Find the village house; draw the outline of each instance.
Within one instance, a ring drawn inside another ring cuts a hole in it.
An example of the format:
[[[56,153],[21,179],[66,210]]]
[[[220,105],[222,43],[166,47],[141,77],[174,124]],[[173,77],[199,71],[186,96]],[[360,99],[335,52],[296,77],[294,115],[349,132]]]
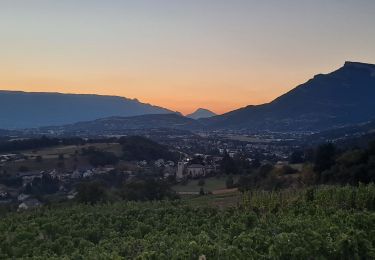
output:
[[[0,160],[1,164],[2,162],[13,161],[24,159],[24,156],[19,154],[2,154],[4,155],[0,155]]]
[[[145,160],[141,160],[143,161],[138,161],[137,164],[137,166],[142,167],[147,166],[147,161]]]
[[[78,193],[79,192],[77,192],[74,190],[70,191],[67,195],[67,199],[69,199],[70,200],[75,198]]]
[[[24,201],[30,197],[30,195],[22,193],[18,195],[17,198],[18,201]]]
[[[32,183],[35,178],[42,178],[43,173],[41,172],[21,172],[17,174],[17,176],[22,178],[23,186],[25,187],[27,184]]]
[[[189,165],[186,170],[188,176],[193,178],[198,177],[202,177],[206,175],[206,169],[204,165],[198,164],[191,164],[193,165]]]
[[[32,199],[28,199],[22,202],[18,207],[18,211],[22,210],[26,210],[36,208],[42,206],[42,204],[39,200],[31,198]]]
[[[93,174],[107,174],[116,169],[113,167],[98,167],[100,168],[96,168],[92,169]]]
[[[82,175],[83,178],[89,178],[93,176],[94,174],[92,170],[87,170],[83,172]]]
[[[72,174],[71,173],[71,178],[74,179],[78,179],[82,178],[82,173],[78,170],[74,170]]]
[[[179,180],[188,178],[192,178],[203,177],[210,173],[217,171],[215,165],[211,165],[193,164],[190,165],[186,162],[178,162],[176,174],[176,179]]]
[[[165,163],[163,159],[159,159],[155,161],[154,164],[156,167],[160,167],[164,166],[164,162]]]
[[[165,165],[172,167],[176,166],[174,165],[176,164],[172,161],[167,161]]]
[[[1,185],[0,183],[0,202],[7,201],[8,201],[9,197],[10,199],[10,194],[9,194],[6,186],[5,185]]]

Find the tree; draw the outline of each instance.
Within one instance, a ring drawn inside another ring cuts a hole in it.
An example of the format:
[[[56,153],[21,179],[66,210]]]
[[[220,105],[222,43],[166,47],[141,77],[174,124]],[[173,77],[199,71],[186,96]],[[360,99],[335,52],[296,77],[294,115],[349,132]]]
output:
[[[60,161],[57,163],[57,167],[61,169],[65,168],[65,164],[64,161]]]
[[[234,161],[228,154],[229,153],[225,153],[223,158],[220,164],[222,171],[227,174],[236,174],[238,173],[238,169]]]
[[[336,150],[335,146],[331,143],[327,143],[319,146],[316,151],[315,158],[315,165],[314,170],[319,173],[321,173],[326,170],[328,170],[333,166],[335,162]]]
[[[123,154],[123,158],[128,161],[140,160],[144,160],[149,161],[156,160],[162,158],[162,159],[176,161],[179,156],[175,153],[171,152],[167,147],[151,140],[140,136],[131,136],[129,137],[124,137],[120,138],[119,142],[122,146]]]
[[[260,163],[259,159],[256,158],[252,161],[251,166],[256,169],[260,167],[261,165],[261,161]]]
[[[305,162],[304,161],[304,155],[302,151],[298,150],[294,151],[293,151],[289,158],[289,163],[293,164],[297,164]]]
[[[238,180],[237,182],[238,188],[240,192],[244,192],[253,188],[255,184],[255,181],[253,176],[241,176]]]
[[[78,192],[77,197],[78,201],[88,204],[95,204],[99,202],[103,202],[106,201],[107,197],[107,193],[105,188],[102,182],[98,181],[94,181],[86,183],[81,183],[78,185],[77,192]]]
[[[170,183],[163,180],[157,180],[153,178],[145,178],[147,179],[134,180],[128,183],[124,184],[124,185],[120,193],[122,198],[126,200],[133,201],[161,200],[166,198],[173,199],[177,198],[176,194],[171,188]]]
[[[370,142],[368,147],[368,151],[369,155],[375,155],[375,140],[374,140]]]
[[[118,163],[119,159],[114,153],[110,152],[93,150],[91,150],[87,152],[87,153],[90,164],[94,166],[95,167],[109,165],[114,165]]]
[[[234,187],[234,181],[232,176],[231,175],[227,177],[226,182],[226,188],[227,188],[229,189]]]
[[[297,170],[293,168],[288,165],[286,165],[282,166],[279,170],[279,172],[281,175],[285,175],[294,174],[298,172]]]
[[[273,166],[269,164],[264,164],[266,165],[262,165],[258,170],[258,172],[257,175],[261,178],[266,178],[270,173],[273,169],[274,168]]]

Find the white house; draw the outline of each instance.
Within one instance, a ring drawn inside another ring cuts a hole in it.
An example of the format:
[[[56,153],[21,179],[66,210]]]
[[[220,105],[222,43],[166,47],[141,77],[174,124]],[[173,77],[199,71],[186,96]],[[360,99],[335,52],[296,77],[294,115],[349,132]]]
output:
[[[155,161],[154,164],[156,167],[161,167],[165,164],[164,159],[159,159]]]
[[[42,204],[39,200],[35,199],[27,199],[18,206],[18,207],[19,212],[21,210],[26,210],[39,207],[43,205]]]

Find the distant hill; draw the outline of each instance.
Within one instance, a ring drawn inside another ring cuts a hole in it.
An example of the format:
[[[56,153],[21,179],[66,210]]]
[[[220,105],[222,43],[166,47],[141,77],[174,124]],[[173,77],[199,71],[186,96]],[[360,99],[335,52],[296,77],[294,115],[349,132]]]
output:
[[[85,133],[90,134],[97,133],[120,132],[125,130],[140,129],[151,129],[164,128],[188,130],[197,130],[203,127],[198,121],[180,115],[176,113],[169,114],[157,114],[128,117],[112,117],[77,123],[63,126],[41,128],[45,131],[58,131],[66,133]]]
[[[127,137],[122,137],[119,141],[122,146],[123,154],[123,159],[131,161],[136,160],[138,161],[143,160],[147,160],[147,161],[160,159],[160,158],[174,161],[178,160],[178,155],[170,151],[167,147],[147,138],[139,136],[129,136]]]
[[[213,112],[207,109],[201,108],[199,108],[194,112],[190,114],[189,114],[185,116],[194,119],[209,118],[217,115]]]
[[[301,131],[322,130],[346,125],[359,123],[375,119],[375,65],[355,62],[346,62],[344,66],[333,72],[328,74],[321,74],[317,75],[312,79],[269,103],[261,105],[245,107],[219,116],[201,120],[201,122],[211,128],[232,129],[238,129],[282,131]]]
[[[342,144],[352,144],[360,146],[364,146],[370,141],[375,139],[375,120],[359,124],[356,124],[348,126],[336,128],[328,130],[313,134],[305,138],[305,142],[312,144],[316,144],[329,141]]]
[[[28,92],[10,91],[0,91],[0,127],[6,129],[29,128],[44,126],[63,125],[83,121],[94,120],[100,118],[115,116],[134,116],[148,114],[153,114],[172,113],[173,111],[160,107],[142,103],[135,99],[131,99],[115,96],[110,96],[79,94],[41,93],[36,92],[32,93]]]
[[[13,133],[13,131],[2,129],[0,129],[0,136],[6,136],[14,134]]]

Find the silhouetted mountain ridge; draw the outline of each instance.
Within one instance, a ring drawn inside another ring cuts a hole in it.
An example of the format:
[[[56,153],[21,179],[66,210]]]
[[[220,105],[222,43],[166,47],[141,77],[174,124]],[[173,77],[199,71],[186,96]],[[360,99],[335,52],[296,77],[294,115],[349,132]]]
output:
[[[222,115],[207,119],[201,121],[211,128],[262,130],[281,131],[322,130],[345,125],[358,123],[367,121],[375,118],[375,65],[355,62],[346,62],[344,66],[333,72],[328,74],[319,74],[305,83],[300,85],[269,103],[255,106],[248,106]]]
[[[91,121],[75,123],[76,124],[67,125],[59,127],[46,127],[41,129],[46,130],[63,131],[66,133],[75,133],[79,132],[81,133],[86,132],[88,133],[93,132],[97,133],[102,132],[114,132],[135,129],[151,129],[164,128],[188,130],[197,130],[204,127],[197,121],[183,116],[177,113],[171,113],[169,114],[153,114],[136,116],[128,117],[112,117],[99,119]]]
[[[150,114],[173,113],[173,111],[160,107],[142,103],[135,99],[130,99],[117,96],[108,96],[88,94],[69,94],[36,92],[5,91],[0,91],[0,128],[10,129],[25,128],[29,128],[53,125],[63,125],[78,122],[113,116],[132,116]]]
[[[189,114],[185,116],[194,119],[195,119],[207,118],[212,117],[217,115],[213,112],[207,109],[202,108],[198,108],[196,111],[190,114]]]

